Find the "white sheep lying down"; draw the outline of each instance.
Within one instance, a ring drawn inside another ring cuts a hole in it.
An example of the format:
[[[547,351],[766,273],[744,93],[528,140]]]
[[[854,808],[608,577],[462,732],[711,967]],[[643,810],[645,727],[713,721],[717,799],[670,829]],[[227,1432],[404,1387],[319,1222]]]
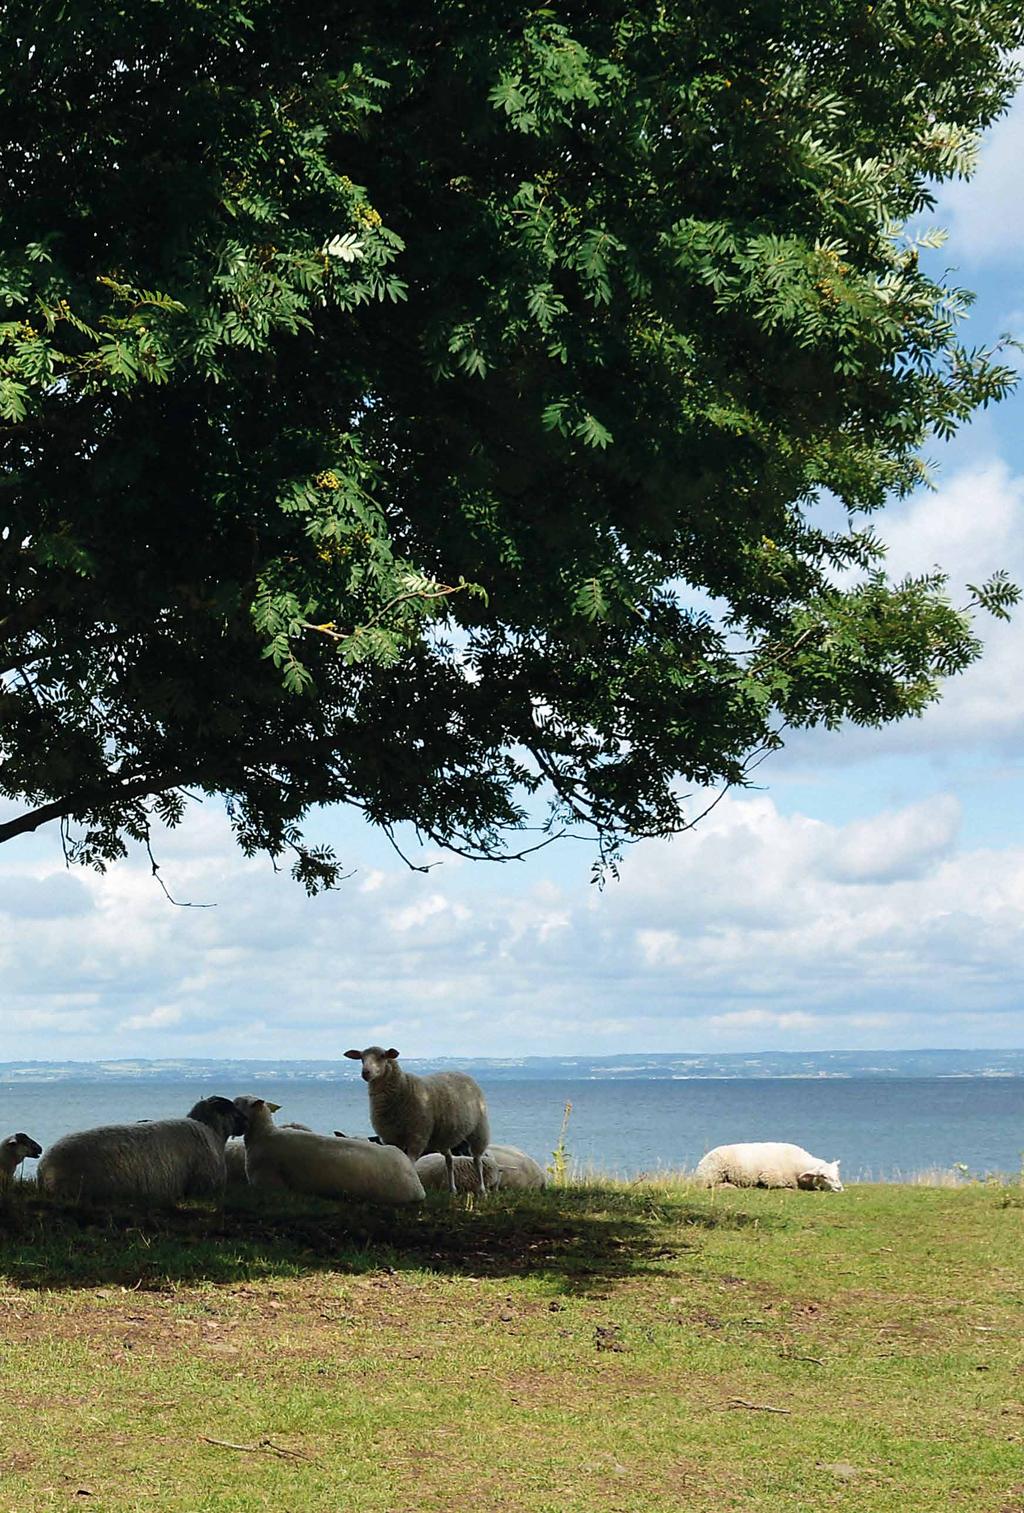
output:
[[[696,1168],[695,1178],[708,1187],[726,1183],[741,1186],[814,1189],[842,1192],[844,1187],[839,1177],[839,1160],[828,1162],[816,1157],[797,1145],[779,1142],[755,1142],[719,1146],[706,1153]]]
[[[401,1150],[360,1139],[321,1135],[299,1129],[274,1126],[272,1115],[280,1106],[253,1095],[242,1095],[234,1101],[246,1119],[245,1154],[247,1180],[254,1187],[285,1189],[326,1198],[350,1198],[389,1203],[417,1202],[425,1197],[424,1187],[411,1161]]]
[[[500,1174],[500,1185],[502,1189],[536,1190],[547,1186],[547,1177],[542,1167],[535,1160],[519,1149],[505,1145],[491,1144],[484,1155],[493,1161]]]
[[[42,1152],[42,1147],[24,1132],[16,1132],[0,1141],[0,1192],[4,1189],[12,1179],[17,1168],[26,1157],[39,1157]]]
[[[37,1171],[40,1189],[67,1199],[150,1204],[172,1204],[188,1197],[222,1195],[226,1180],[225,1141],[244,1129],[244,1119],[233,1103],[223,1097],[209,1097],[196,1104],[185,1118],[98,1127],[65,1135],[46,1150]]]
[[[227,1188],[240,1188],[248,1185],[248,1178],[246,1172],[246,1155],[244,1138],[232,1138],[227,1143],[225,1148]],[[292,1122],[276,1127],[309,1131],[309,1126],[298,1122]]]

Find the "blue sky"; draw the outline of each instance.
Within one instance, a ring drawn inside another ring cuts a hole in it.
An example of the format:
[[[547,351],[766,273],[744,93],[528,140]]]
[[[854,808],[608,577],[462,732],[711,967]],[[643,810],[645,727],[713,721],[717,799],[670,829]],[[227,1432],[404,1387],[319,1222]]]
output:
[[[353,814],[328,815],[320,828],[357,872],[339,892],[313,901],[264,863],[239,856],[218,807],[208,804],[159,846],[164,875],[175,896],[217,907],[183,910],[169,906],[139,856],[102,877],[65,870],[55,831],[21,839],[0,851],[0,980],[3,986],[3,1059],[138,1056],[338,1057],[351,1044],[393,1043],[409,1055],[1024,1045],[1024,612],[1009,626],[985,624],[987,654],[924,719],[881,731],[803,732],[760,770],[761,790],[725,799],[695,833],[630,849],[619,880],[599,893],[588,883],[588,848],[564,843],[517,865],[489,866],[445,858],[426,875],[412,874]],[[939,488],[891,507],[877,522],[895,572],[944,566],[957,588],[1003,566],[1024,583],[1024,393],[1019,392],[945,447],[931,448]],[[974,180],[945,187],[934,221],[951,232],[937,263],[978,294],[966,338],[983,343],[1008,330],[1024,337],[1023,97],[988,135]]]

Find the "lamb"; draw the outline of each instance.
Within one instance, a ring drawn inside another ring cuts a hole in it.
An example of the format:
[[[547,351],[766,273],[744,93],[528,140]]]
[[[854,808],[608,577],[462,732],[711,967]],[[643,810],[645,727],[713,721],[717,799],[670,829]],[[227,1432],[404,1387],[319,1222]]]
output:
[[[280,1106],[252,1095],[242,1095],[234,1101],[248,1122],[245,1134],[246,1172],[249,1183],[256,1187],[284,1189],[329,1198],[351,1198],[390,1203],[414,1202],[424,1199],[424,1187],[410,1159],[394,1146],[377,1146],[366,1140],[320,1135],[307,1131],[274,1126],[272,1115]]]
[[[484,1094],[473,1078],[461,1072],[443,1072],[421,1077],[397,1067],[398,1050],[372,1046],[362,1050],[350,1049],[344,1053],[347,1058],[362,1061],[362,1077],[368,1084],[371,1124],[384,1141],[402,1148],[413,1162],[426,1153],[440,1152],[445,1158],[450,1193],[457,1191],[452,1158],[453,1148],[466,1140],[474,1161],[479,1195],[486,1193],[482,1157],[489,1141],[489,1122]]]
[[[225,1143],[230,1136],[244,1131],[245,1118],[230,1100],[214,1096],[197,1102],[185,1118],[98,1127],[66,1135],[47,1149],[38,1169],[38,1185],[44,1191],[66,1199],[150,1205],[170,1205],[192,1196],[222,1196],[226,1180]]]
[[[543,1169],[535,1160],[519,1149],[505,1145],[489,1145],[485,1156],[492,1159],[500,1172],[500,1185],[502,1189],[535,1190],[546,1186],[547,1178]]]
[[[795,1144],[772,1142],[755,1142],[720,1146],[705,1154],[696,1168],[695,1178],[708,1187],[726,1183],[738,1186],[814,1189],[840,1192],[844,1189],[839,1177],[839,1160],[828,1162],[814,1156]]]
[[[226,1169],[227,1175],[226,1180],[228,1188],[236,1189],[248,1185],[248,1179],[246,1173],[246,1156],[244,1140],[240,1138],[231,1138],[225,1146]],[[279,1126],[279,1128],[309,1131],[310,1127],[297,1121]]]
[[[442,1154],[437,1152],[421,1156],[414,1165],[425,1189],[449,1191],[449,1181],[446,1162]],[[453,1159],[453,1166],[456,1188],[459,1192],[478,1192],[478,1182],[475,1163],[471,1157],[455,1155]],[[489,1152],[485,1152],[482,1159],[484,1182],[488,1190],[496,1190],[502,1183],[502,1172]]]
[[[24,1132],[17,1132],[0,1141],[0,1192],[11,1182],[17,1168],[26,1157],[39,1157],[42,1152],[42,1147]]]

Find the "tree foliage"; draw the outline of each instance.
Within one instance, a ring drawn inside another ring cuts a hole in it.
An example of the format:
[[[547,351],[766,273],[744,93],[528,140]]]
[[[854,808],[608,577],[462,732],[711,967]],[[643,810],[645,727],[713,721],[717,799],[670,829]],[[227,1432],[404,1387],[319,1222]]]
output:
[[[977,135],[1003,108],[1017,76],[1007,54],[1024,36],[1018,0],[773,0],[766,3],[501,5],[270,5],[264,0],[127,0],[115,10],[12,0],[0,17],[3,221],[0,236],[0,793],[16,803],[0,840],[58,819],[74,857],[102,867],[158,817],[176,823],[186,790],[224,795],[242,848],[293,854],[310,889],[335,879],[336,858],[302,838],[311,805],[353,803],[385,829],[407,820],[442,844],[493,856],[546,798],[548,827],[589,826],[608,851],[619,837],[666,833],[690,821],[681,787],[740,782],[785,726],[883,722],[918,713],[980,652],[969,610],[950,604],[941,574],[890,583],[868,515],[922,482],[921,447],[1005,392],[1013,378],[996,353],[965,348],[957,326],[971,296],[925,273],[906,226],[922,217],[941,178],[970,171]],[[975,604],[1006,613],[1015,590],[999,580],[975,590]],[[822,496],[840,501],[841,528],[823,525]]]

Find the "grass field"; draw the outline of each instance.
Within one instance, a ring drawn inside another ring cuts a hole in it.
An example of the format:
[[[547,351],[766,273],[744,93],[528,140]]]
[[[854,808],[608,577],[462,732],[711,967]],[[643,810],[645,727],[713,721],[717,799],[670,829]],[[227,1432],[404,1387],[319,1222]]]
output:
[[[0,1209],[0,1511],[72,1508],[198,1513],[268,1507],[286,1513],[439,1510],[607,1513],[705,1509],[1024,1513],[1024,1194],[1019,1187],[858,1186],[838,1195],[753,1191],[707,1194],[667,1179],[648,1186],[594,1185],[430,1203],[414,1214],[299,1204],[269,1211],[246,1193],[220,1213],[198,1207],[143,1220],[74,1213],[43,1202],[26,1183]]]

